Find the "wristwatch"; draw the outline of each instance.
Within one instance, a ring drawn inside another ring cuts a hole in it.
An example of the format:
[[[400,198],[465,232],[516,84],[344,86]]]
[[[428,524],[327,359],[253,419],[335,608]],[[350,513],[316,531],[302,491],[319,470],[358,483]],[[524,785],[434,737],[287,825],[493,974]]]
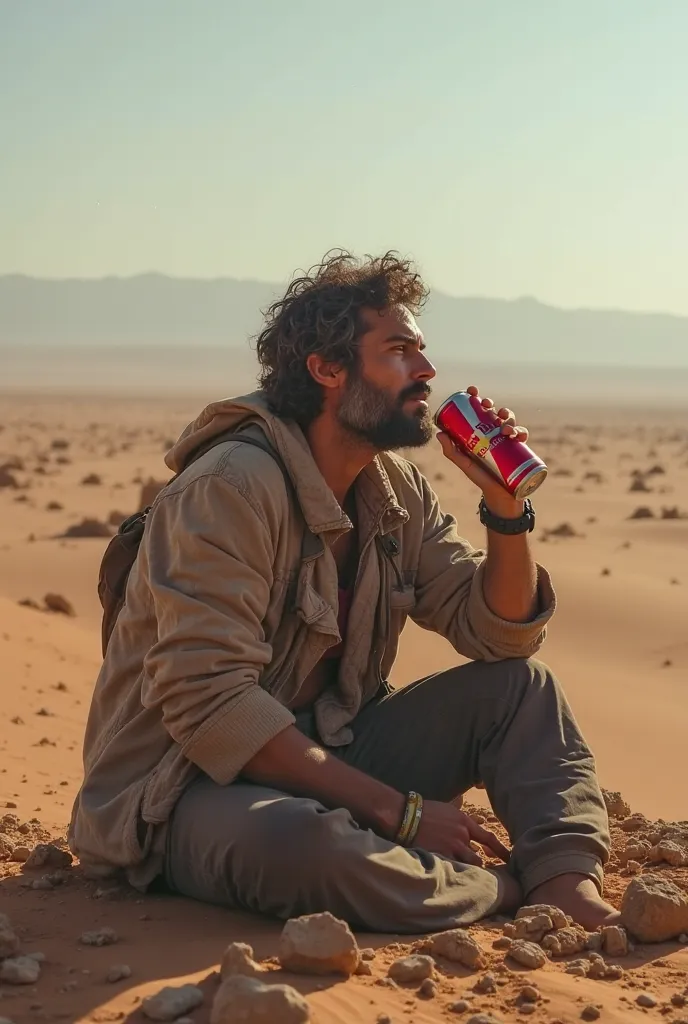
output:
[[[514,519],[503,518],[492,513],[489,509],[483,496],[480,503],[478,511],[481,523],[492,531],[505,535],[515,535],[532,532],[535,525],[535,511],[529,498],[524,501],[524,511],[521,517]]]

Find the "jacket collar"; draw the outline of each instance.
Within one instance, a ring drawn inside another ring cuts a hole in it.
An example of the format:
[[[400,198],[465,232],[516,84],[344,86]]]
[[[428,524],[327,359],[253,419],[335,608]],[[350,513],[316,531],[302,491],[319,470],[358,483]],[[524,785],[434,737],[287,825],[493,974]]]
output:
[[[192,451],[218,434],[254,423],[264,432],[277,450],[293,483],[306,524],[313,534],[340,533],[351,528],[351,521],[343,511],[316,464],[305,436],[296,423],[282,419],[269,411],[264,395],[259,391],[245,396],[221,400],[208,405],[195,420],[186,427],[179,439],[165,457],[166,465],[175,472],[179,471]],[[359,508],[363,513],[362,530],[367,533],[372,530],[387,533],[408,520],[408,512],[400,505],[384,464],[385,455],[378,455],[361,473],[356,484]]]

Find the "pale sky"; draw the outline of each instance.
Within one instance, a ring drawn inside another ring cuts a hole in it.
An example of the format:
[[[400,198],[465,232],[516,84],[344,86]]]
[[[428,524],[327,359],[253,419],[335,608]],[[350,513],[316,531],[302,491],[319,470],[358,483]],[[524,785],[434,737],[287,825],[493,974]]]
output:
[[[533,296],[556,305],[658,310],[688,314],[688,0],[149,0],[0,0],[0,271],[51,277],[125,275],[151,270],[193,277],[231,276],[282,281],[336,245],[367,253],[396,248],[416,259],[431,285],[454,295]]]

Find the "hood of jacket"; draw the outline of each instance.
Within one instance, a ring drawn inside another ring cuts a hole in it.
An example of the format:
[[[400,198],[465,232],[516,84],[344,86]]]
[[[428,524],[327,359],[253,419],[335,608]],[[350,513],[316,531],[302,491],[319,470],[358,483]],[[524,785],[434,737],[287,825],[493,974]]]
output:
[[[259,390],[244,396],[223,399],[210,403],[183,431],[178,440],[165,456],[165,464],[175,473],[181,473],[194,450],[225,431],[240,430],[254,423],[262,430],[279,455],[294,485],[302,512],[310,530],[317,534],[333,530],[345,529],[351,525],[316,463],[304,433],[295,422],[284,420],[270,411],[264,394]],[[399,502],[385,467],[383,455],[375,458],[361,473],[359,492],[371,515],[381,520],[382,533],[407,520],[408,514]]]

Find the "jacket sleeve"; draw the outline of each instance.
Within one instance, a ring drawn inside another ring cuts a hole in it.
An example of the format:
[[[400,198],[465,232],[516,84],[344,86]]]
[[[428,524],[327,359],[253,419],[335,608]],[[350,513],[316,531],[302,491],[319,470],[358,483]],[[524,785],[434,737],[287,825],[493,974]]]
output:
[[[257,508],[244,490],[220,476],[210,474],[191,481],[182,489],[164,494],[151,512],[143,544],[159,638],[145,657],[142,701],[145,707],[160,709],[165,727],[187,757],[219,784],[229,784],[258,750],[295,720],[293,714],[260,686],[261,673],[271,660],[272,648],[265,640],[262,625],[273,583],[273,562],[280,522],[268,522],[265,516],[279,518],[274,509]]]
[[[459,653],[473,660],[494,661],[509,658],[527,658],[535,654],[544,642],[547,623],[554,613],[556,601],[549,575],[543,567],[537,565],[538,579],[539,613],[532,621],[521,623],[507,621],[494,614],[485,601],[483,590],[484,567],[486,551],[474,548],[459,536],[455,518],[441,511],[437,496],[422,477],[424,512],[424,529],[416,581],[416,602],[412,617],[418,624],[445,637]]]

